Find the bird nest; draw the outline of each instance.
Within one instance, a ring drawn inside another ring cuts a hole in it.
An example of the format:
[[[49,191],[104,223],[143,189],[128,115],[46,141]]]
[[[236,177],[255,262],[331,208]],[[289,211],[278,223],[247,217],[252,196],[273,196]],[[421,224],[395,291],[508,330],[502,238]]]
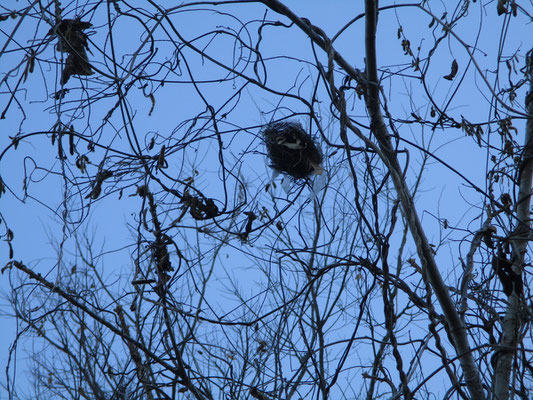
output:
[[[267,154],[271,162],[270,166],[276,171],[287,174],[296,179],[300,179],[305,178],[313,174],[321,174],[323,171],[321,165],[323,158],[320,149],[310,135],[305,131],[300,123],[288,121],[289,122],[276,122],[267,124],[262,131],[266,145],[267,150]]]

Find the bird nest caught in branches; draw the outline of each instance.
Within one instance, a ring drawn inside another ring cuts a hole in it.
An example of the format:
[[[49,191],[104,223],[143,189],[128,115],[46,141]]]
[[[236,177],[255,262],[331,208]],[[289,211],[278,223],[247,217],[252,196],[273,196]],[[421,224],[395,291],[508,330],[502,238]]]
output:
[[[322,174],[323,170],[321,166],[323,157],[319,148],[311,136],[305,131],[300,123],[288,121],[286,122],[276,122],[267,124],[262,131],[267,149],[267,154],[271,162],[270,166],[275,170],[282,173],[286,173],[296,179],[306,178],[312,174]]]

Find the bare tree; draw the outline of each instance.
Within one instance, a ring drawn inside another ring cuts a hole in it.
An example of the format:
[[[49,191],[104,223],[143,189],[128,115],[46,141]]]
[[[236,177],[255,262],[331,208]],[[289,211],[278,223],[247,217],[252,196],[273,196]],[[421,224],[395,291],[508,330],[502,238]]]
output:
[[[184,2],[176,5],[151,0],[137,4],[121,1],[29,1],[1,7],[2,117],[9,137],[1,149],[0,193],[11,208],[2,208],[0,216],[9,259],[1,271],[10,285],[9,304],[19,332],[11,346],[4,385],[11,398],[76,399],[297,399],[358,398],[527,399],[533,395],[530,221],[533,148],[533,51],[523,36],[533,15],[533,6],[510,1],[461,1],[437,5],[427,1],[381,5],[376,0],[336,5],[301,5],[299,10],[277,0]],[[24,224],[24,209],[47,215],[50,246],[42,250],[26,239],[37,230]],[[32,380],[21,379],[20,370],[32,372]],[[334,9],[335,21],[322,15]],[[21,350],[32,356],[21,362]]]

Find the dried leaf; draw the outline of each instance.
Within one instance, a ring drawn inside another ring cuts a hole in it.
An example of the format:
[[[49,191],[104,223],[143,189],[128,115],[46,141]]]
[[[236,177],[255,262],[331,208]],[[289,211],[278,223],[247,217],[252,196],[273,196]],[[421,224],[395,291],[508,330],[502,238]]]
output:
[[[451,73],[443,77],[445,79],[450,81],[454,79],[457,74],[458,70],[458,64],[456,60],[454,59],[451,66]]]
[[[9,137],[12,141],[12,143],[14,147],[15,151],[16,150],[20,141],[20,138],[17,137],[13,137],[9,136]]]
[[[101,192],[101,182],[96,182],[94,186],[92,188],[91,192],[85,197],[86,199],[90,198],[94,200],[96,200],[99,196]]]
[[[497,7],[497,11],[498,15],[501,15],[506,13],[507,11],[506,6],[507,0],[498,0]]]
[[[401,41],[402,48],[403,50],[405,55],[413,55],[412,51],[410,47],[410,41],[406,39],[405,39]]]
[[[69,90],[70,89],[62,89],[54,93],[54,98],[55,100],[59,100],[64,98],[67,92],[68,94]]]
[[[151,105],[152,104],[148,115],[151,116],[152,113],[154,109],[155,105],[155,98],[153,94],[151,93],[150,92],[149,97],[151,101]]]
[[[76,167],[83,173],[84,173],[86,169],[86,165],[89,161],[87,157],[88,156],[82,155],[79,157],[78,157],[75,163]]]
[[[61,138],[62,139],[61,135],[59,135],[58,142],[58,147],[57,145],[58,151],[58,157],[60,160],[64,160],[66,158],[63,151],[62,142]]]
[[[91,191],[85,198],[90,198],[94,200],[96,200],[99,196],[101,192],[102,183],[114,174],[111,171],[107,170],[102,170],[102,171],[98,173],[95,179],[92,190]]]
[[[73,52],[69,54],[66,60],[64,69],[63,70],[61,78],[61,84],[64,85],[66,84],[72,75],[89,76],[94,74],[88,61],[88,58],[84,49],[79,50],[81,51],[75,53]]]
[[[91,27],[91,23],[82,21],[78,19],[62,19],[48,32],[48,35],[56,35],[58,38],[58,43],[56,47],[58,51],[68,53],[62,73],[61,80],[62,85],[66,84],[72,75],[77,75],[86,76],[94,74],[89,63],[86,50],[88,50],[87,35],[82,31]]]
[[[166,162],[165,155],[165,151],[166,147],[167,146],[163,145],[160,151],[158,158],[158,162],[157,167],[163,169],[168,167],[168,163]]]
[[[6,264],[1,270],[0,272],[3,276],[3,273],[7,270],[12,268],[13,266],[13,261],[11,261],[7,263]],[[10,258],[12,258],[11,256]]]
[[[23,75],[23,82],[27,82],[26,81],[27,78],[30,73],[33,73],[35,64],[35,58],[36,52],[32,49],[30,49],[30,52],[27,58],[26,66]]]

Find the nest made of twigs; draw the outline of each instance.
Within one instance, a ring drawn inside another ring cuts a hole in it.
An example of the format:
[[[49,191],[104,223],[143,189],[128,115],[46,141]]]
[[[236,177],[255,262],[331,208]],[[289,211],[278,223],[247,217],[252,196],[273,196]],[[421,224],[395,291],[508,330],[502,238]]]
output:
[[[299,122],[287,121],[282,122],[275,122],[267,124],[262,131],[267,149],[267,155],[271,162],[270,166],[276,171],[287,174],[297,179],[305,178],[313,174],[321,174],[323,171],[321,165],[323,158],[320,149],[312,138],[303,128]]]

